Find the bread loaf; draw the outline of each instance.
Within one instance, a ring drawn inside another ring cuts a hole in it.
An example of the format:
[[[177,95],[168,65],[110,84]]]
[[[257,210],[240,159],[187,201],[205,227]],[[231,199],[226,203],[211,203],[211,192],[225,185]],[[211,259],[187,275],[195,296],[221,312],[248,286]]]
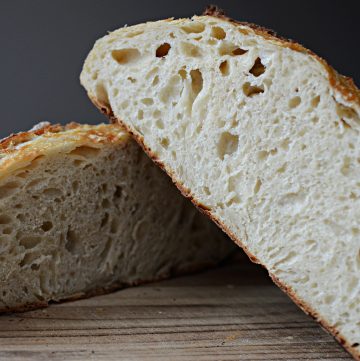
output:
[[[224,17],[212,14],[188,19],[158,21],[119,29],[98,40],[85,61],[81,81],[93,102],[115,122],[123,124],[157,163],[167,171],[182,192],[211,218],[246,251],[252,260],[265,266],[273,279],[299,306],[318,320],[356,357],[360,357],[360,165],[360,93],[351,80],[338,74],[322,59],[300,45],[275,36],[271,31],[246,23],[239,23]]]
[[[45,306],[50,302],[82,297],[109,291],[120,287],[156,280],[213,265],[224,259],[234,248],[232,242],[225,239],[221,231],[183,199],[166,175],[158,169],[120,127],[115,125],[83,126],[72,124],[65,126],[43,124],[31,131],[9,137],[0,143],[0,311],[13,311]]]

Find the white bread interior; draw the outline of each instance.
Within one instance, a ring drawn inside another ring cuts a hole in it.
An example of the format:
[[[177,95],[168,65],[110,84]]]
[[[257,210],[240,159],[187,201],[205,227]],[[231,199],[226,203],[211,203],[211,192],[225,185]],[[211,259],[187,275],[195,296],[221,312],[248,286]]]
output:
[[[277,38],[264,29],[211,16],[159,21],[119,29],[98,40],[85,61],[81,81],[93,102],[113,119],[125,125],[153,159],[163,166],[181,190],[222,227],[256,261],[265,265],[273,279],[305,310],[321,322],[355,357],[359,357],[360,329],[360,120],[359,91],[350,80],[339,75],[321,59],[298,44]]]
[[[183,198],[167,176],[151,162],[136,143],[117,125],[81,126],[73,124],[67,127],[53,126],[39,127],[31,132],[13,136],[0,143],[0,311],[13,311],[45,306],[48,302],[81,297],[106,291],[128,285],[151,281],[213,265],[224,259],[235,248],[231,241],[224,239],[223,232],[197,211]]]

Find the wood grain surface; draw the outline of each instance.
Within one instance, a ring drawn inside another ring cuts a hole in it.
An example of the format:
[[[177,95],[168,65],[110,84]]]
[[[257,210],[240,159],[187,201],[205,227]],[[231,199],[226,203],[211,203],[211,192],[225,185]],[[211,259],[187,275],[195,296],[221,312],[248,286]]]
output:
[[[269,279],[263,269],[247,262],[233,263],[199,274],[123,290],[112,294],[79,301],[53,305],[46,309],[24,313],[0,316],[0,360],[180,360],[342,360],[351,358],[320,326],[295,306]]]

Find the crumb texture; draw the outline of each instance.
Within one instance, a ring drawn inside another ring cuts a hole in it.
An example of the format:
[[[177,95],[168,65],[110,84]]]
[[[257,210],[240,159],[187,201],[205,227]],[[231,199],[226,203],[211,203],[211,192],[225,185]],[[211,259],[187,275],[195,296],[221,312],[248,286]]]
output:
[[[340,333],[347,341],[348,349],[355,355],[359,354],[360,332],[360,177],[359,104],[347,93],[331,86],[329,69],[323,61],[301,48],[261,34],[249,26],[206,16],[170,21],[160,21],[117,30],[98,41],[85,62],[81,80],[91,98],[105,104],[151,151],[165,166],[168,172],[203,205],[275,276],[292,290],[335,334]]]
[[[108,125],[106,135],[90,126],[79,138],[80,129],[34,136],[11,153],[11,157],[18,157],[25,152],[27,156],[42,148],[33,159],[27,159],[27,164],[0,177],[0,309],[4,310],[56,301],[93,292],[97,290],[149,281],[214,264],[226,257],[233,249],[231,242],[226,242],[221,232],[183,198],[165,175],[150,161],[137,144],[126,137],[120,141],[113,141],[121,131],[118,127]],[[1,162],[7,165],[7,156],[3,155]],[[43,151],[43,143],[47,144],[47,152]]]

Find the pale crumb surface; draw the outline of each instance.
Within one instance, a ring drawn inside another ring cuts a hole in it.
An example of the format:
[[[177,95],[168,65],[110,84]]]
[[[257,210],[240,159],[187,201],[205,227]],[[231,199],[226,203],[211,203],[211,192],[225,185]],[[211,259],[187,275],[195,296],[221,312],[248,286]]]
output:
[[[355,355],[359,354],[360,332],[360,169],[359,106],[330,85],[328,68],[315,57],[304,51],[297,51],[279,41],[261,36],[249,27],[210,17],[196,17],[191,19],[161,21],[120,29],[99,40],[85,62],[81,80],[91,98],[109,109],[146,145],[184,189],[189,189],[194,198],[209,209],[213,216],[223,223],[270,272],[286,285],[335,332],[339,332],[347,341],[349,350]]]
[[[136,144],[118,126],[102,125],[97,127],[85,126],[55,133],[49,132],[39,136],[30,136],[30,140],[15,145],[17,137],[0,158],[0,310],[14,309],[79,296],[110,287],[149,281],[216,264],[228,255],[234,247],[213,224],[191,206],[179,193],[168,178],[152,163]]]

